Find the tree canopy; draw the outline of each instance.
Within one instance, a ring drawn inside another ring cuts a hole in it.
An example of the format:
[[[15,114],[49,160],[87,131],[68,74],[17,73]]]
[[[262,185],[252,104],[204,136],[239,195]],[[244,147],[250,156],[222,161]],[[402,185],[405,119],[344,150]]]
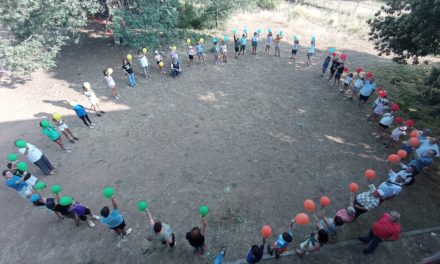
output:
[[[418,63],[418,58],[430,55],[440,55],[440,0],[408,0],[404,1],[396,0],[388,1],[387,5],[382,6],[381,10],[376,13],[374,18],[368,21],[371,28],[370,35],[370,40],[374,40],[375,48],[379,51],[379,55],[385,54],[395,56],[394,61],[405,63],[408,59],[413,58],[413,63]]]
[[[9,31],[9,35],[2,38],[0,44],[0,66],[5,70],[23,73],[30,72],[39,69],[49,69],[55,65],[54,59],[62,45],[68,40],[77,37],[78,29],[86,24],[88,14],[93,14],[97,12],[100,6],[97,1],[85,0],[54,1],[40,0],[2,0],[0,3],[0,24]]]

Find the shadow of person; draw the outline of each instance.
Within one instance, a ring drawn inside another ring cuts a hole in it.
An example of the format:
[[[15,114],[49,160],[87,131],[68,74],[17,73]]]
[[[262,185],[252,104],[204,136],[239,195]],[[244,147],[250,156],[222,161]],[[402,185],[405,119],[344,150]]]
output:
[[[66,100],[60,100],[56,101],[52,100],[43,100],[42,102],[51,104],[55,106],[61,107],[69,109],[71,109],[71,107],[68,101]]]

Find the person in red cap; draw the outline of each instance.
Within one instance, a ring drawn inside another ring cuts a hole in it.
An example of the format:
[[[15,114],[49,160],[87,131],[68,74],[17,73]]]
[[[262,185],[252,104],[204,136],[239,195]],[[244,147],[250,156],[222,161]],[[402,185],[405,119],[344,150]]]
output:
[[[368,244],[368,248],[363,250],[363,254],[369,254],[373,253],[379,244],[383,241],[394,241],[398,240],[401,231],[401,227],[399,222],[400,214],[396,211],[390,211],[390,213],[385,213],[381,216],[379,220],[374,223],[367,237],[361,237],[357,238],[363,243]]]

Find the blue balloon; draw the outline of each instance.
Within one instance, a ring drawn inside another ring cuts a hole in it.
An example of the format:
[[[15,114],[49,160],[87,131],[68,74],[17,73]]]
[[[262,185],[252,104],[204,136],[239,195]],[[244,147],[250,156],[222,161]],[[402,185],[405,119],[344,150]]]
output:
[[[329,49],[329,53],[332,53],[336,51],[336,49],[332,47],[330,48]]]
[[[212,39],[213,44],[214,43],[218,41],[217,40],[214,36]]]
[[[225,35],[224,37],[224,41],[227,41],[228,40],[228,36]]]

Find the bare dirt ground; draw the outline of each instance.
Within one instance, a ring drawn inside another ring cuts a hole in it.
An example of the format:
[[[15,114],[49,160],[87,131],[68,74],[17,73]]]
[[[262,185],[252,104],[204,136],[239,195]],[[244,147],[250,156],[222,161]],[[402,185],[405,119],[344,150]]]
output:
[[[363,171],[369,167],[378,172],[377,184],[387,175],[383,160],[391,153],[369,134],[376,128],[364,120],[369,108],[361,109],[355,103],[342,99],[337,90],[318,76],[326,51],[318,51],[311,67],[305,67],[305,51],[303,46],[295,63],[289,59],[290,45],[282,44],[282,58],[263,55],[260,48],[258,56],[245,55],[236,60],[231,55],[228,63],[213,65],[212,54],[208,53],[207,66],[184,67],[184,75],[175,79],[161,75],[153,67],[151,79],[144,79],[135,60],[138,85],[133,89],[129,88],[125,77],[120,70],[120,61],[129,51],[113,45],[110,39],[87,39],[79,46],[68,46],[63,49],[56,70],[48,73],[36,73],[32,81],[22,85],[3,87],[0,91],[2,109],[0,117],[0,152],[4,156],[13,150],[13,140],[21,137],[41,148],[58,167],[57,175],[46,177],[32,164],[29,169],[49,184],[62,184],[63,192],[86,204],[96,213],[109,202],[101,196],[102,187],[110,185],[116,188],[116,198],[129,226],[135,230],[126,242],[119,243],[105,226],[99,225],[92,229],[84,224],[79,227],[68,221],[59,223],[51,212],[34,208],[5,185],[1,185],[0,204],[2,231],[1,263],[210,263],[223,243],[229,245],[227,260],[244,257],[250,245],[259,241],[259,230],[263,224],[270,224],[276,234],[285,230],[286,225],[295,214],[303,210],[302,201],[307,198],[318,200],[321,195],[327,195],[333,201],[328,210],[330,214],[348,204],[348,182],[356,181],[366,190]],[[439,225],[440,215],[437,205],[440,198],[438,172],[431,169],[418,176],[417,183],[404,191],[399,197],[383,203],[380,208],[359,218],[357,222],[345,227],[332,241],[344,241],[365,233],[380,214],[392,208],[401,211],[404,231]],[[70,154],[63,153],[39,132],[38,121],[54,112],[60,112],[80,140],[74,145],[66,142],[74,151]],[[171,252],[146,241],[147,223],[145,215],[137,210],[136,202],[143,199],[147,200],[155,217],[171,225],[177,238],[177,248]],[[76,99],[87,106],[87,99],[79,92],[83,81],[90,81],[107,113],[102,117],[89,114],[96,125],[94,130],[84,127],[65,100]],[[202,204],[209,204],[207,239],[209,255],[196,257],[183,237],[198,221],[198,206]],[[102,70],[112,66],[122,99],[116,102],[112,100],[103,80]],[[348,49],[349,67],[389,62],[367,54]],[[310,226],[295,228],[294,244],[314,228]],[[179,50],[181,59],[186,62],[185,51]]]

